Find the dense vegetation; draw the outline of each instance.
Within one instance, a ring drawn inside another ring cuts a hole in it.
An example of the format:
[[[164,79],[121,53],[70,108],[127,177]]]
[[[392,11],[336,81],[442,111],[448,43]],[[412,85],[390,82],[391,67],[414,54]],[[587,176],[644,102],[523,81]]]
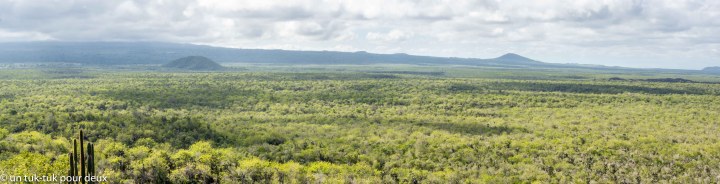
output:
[[[67,174],[73,138],[83,129],[86,139],[94,144],[96,173],[107,177],[113,183],[137,182],[144,183],[238,182],[323,183],[524,183],[539,182],[562,183],[715,183],[720,182],[720,92],[720,84],[575,79],[555,80],[534,80],[443,77],[437,73],[385,72],[280,73],[276,72],[181,73],[139,72],[85,72],[75,73],[45,73],[41,76],[29,76],[0,80],[0,174]],[[0,73],[8,77],[26,72],[7,70]]]

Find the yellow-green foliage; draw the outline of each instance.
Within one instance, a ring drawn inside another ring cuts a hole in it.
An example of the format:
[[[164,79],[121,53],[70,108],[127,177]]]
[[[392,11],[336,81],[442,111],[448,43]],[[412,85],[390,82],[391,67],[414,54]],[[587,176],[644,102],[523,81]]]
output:
[[[67,154],[72,148],[68,140],[78,128],[84,129],[88,140],[95,143],[97,173],[108,177],[112,182],[161,183],[219,182],[224,183],[253,182],[286,183],[655,183],[718,183],[720,177],[720,84],[698,83],[660,83],[636,81],[566,80],[562,81],[491,79],[419,78],[402,75],[349,73],[115,73],[110,77],[79,79],[0,80],[0,173],[64,173]]]

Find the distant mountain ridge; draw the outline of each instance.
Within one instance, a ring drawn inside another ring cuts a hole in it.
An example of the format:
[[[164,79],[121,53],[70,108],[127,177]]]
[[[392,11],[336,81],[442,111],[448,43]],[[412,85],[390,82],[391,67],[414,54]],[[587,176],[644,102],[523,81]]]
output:
[[[0,63],[45,63],[49,62],[86,64],[93,65],[133,65],[137,64],[156,65],[161,65],[175,59],[187,56],[204,56],[216,62],[223,63],[236,63],[289,64],[315,64],[319,65],[334,64],[401,64],[424,65],[454,65],[477,66],[513,68],[573,68],[611,70],[649,70],[645,69],[578,64],[565,64],[547,63],[528,58],[514,53],[509,53],[496,58],[487,59],[425,56],[411,55],[402,53],[394,54],[378,54],[365,52],[311,51],[276,50],[226,48],[201,45],[155,42],[63,42],[47,41],[45,42],[10,42],[0,43]],[[658,69],[649,69],[680,72],[698,72],[698,70]],[[716,74],[713,67],[700,72]]]
[[[244,49],[225,48],[200,45],[150,42],[17,42],[15,43],[0,43],[0,63],[53,62],[111,65],[140,64],[162,64],[174,59],[190,55],[201,55],[221,63],[237,62],[254,63],[295,64],[415,64],[419,65],[436,64],[491,66],[523,67],[552,65],[513,54],[507,54],[498,58],[490,59],[420,56],[404,54],[377,54],[365,52],[307,51]]]

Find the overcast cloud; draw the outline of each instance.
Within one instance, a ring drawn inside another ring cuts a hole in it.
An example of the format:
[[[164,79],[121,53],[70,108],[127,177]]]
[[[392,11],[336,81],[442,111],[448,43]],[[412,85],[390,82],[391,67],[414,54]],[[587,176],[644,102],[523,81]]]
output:
[[[372,0],[350,1],[312,0],[257,1],[223,0],[34,0],[0,0],[0,42],[42,40],[79,41],[155,41],[192,43],[241,48],[261,48],[311,50],[367,51],[381,53],[405,53],[421,55],[488,58],[512,52],[543,61],[565,63],[585,63],[639,67],[683,68],[697,69],[707,66],[720,65],[720,1],[714,0],[540,0],[536,1],[516,0],[501,1],[497,0]]]

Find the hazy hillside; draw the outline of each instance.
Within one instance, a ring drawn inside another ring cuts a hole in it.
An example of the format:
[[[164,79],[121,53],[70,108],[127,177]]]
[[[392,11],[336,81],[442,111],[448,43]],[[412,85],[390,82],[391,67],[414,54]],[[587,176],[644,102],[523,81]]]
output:
[[[568,69],[588,69],[608,71],[660,71],[665,72],[696,73],[700,70],[655,69],[641,69],[595,65],[546,63],[512,53],[506,54],[496,58],[486,59],[446,57],[419,56],[401,53],[395,54],[379,54],[364,52],[306,51],[248,49],[238,49],[206,46],[202,45],[150,42],[15,42],[13,43],[0,43],[0,63],[42,63],[51,62],[76,63],[93,65],[164,64],[172,60],[187,56],[200,55],[220,63],[237,63],[290,64],[316,64],[320,65],[335,64],[402,64],[425,65],[459,65],[516,68],[528,68],[532,69],[545,68]],[[701,72],[711,74],[720,73],[711,67]]]
[[[703,69],[704,72],[715,73],[720,73],[720,66],[716,66],[714,67],[707,67]]]
[[[477,59],[419,56],[404,54],[376,54],[365,52],[304,51],[245,49],[237,49],[185,44],[146,42],[22,42],[18,43],[0,43],[0,63],[54,62],[60,62],[111,65],[128,64],[161,64],[174,59],[190,55],[202,55],[218,62],[278,63],[283,64],[449,64],[491,66],[516,66],[521,67],[546,65],[547,64],[514,54],[509,54],[493,59]]]

